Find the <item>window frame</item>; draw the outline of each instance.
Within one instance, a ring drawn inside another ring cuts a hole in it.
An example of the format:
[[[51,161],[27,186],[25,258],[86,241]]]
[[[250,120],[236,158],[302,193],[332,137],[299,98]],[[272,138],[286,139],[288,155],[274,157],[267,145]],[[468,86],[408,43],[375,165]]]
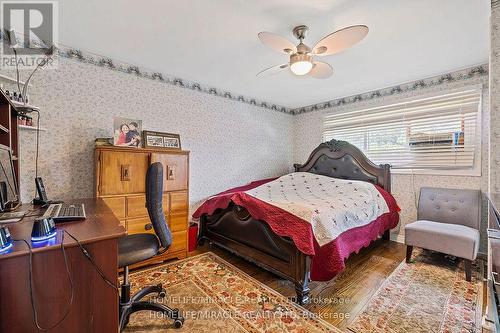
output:
[[[474,164],[472,168],[459,169],[455,168],[446,169],[440,168],[403,168],[391,167],[391,173],[405,175],[419,174],[426,175],[459,176],[482,177],[482,158],[483,136],[483,125],[484,89],[483,84],[475,84],[453,89],[448,89],[437,92],[410,96],[397,100],[393,100],[386,102],[382,102],[358,108],[351,108],[338,112],[332,112],[324,113],[322,119],[322,128],[321,141],[325,143],[324,135],[326,118],[332,115],[346,114],[353,112],[391,106],[394,105],[413,102],[417,100],[442,96],[452,93],[468,90],[477,90],[479,95],[479,99],[476,123],[476,140],[477,140],[474,159]]]

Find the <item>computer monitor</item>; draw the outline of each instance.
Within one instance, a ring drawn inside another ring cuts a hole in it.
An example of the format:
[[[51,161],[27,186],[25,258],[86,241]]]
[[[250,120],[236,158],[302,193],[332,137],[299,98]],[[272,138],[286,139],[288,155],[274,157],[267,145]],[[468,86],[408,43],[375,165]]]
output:
[[[11,150],[8,147],[0,145],[0,192],[2,195],[3,203],[5,208],[12,208],[19,203],[19,198],[17,182],[15,174]]]

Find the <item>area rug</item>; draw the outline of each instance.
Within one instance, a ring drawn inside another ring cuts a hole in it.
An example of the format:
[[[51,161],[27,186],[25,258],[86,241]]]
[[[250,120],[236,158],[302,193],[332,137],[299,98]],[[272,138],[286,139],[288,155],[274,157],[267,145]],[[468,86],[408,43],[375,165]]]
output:
[[[305,333],[342,332],[320,318],[268,287],[243,272],[214,254],[210,252],[190,258],[130,274],[132,291],[136,292],[140,287],[162,283],[166,289],[168,295],[164,300],[156,299],[171,307],[181,309],[186,321],[181,329],[175,329],[171,320],[147,311],[136,313],[131,316],[126,332],[222,332],[226,333],[263,332],[275,333],[282,332]]]
[[[429,251],[419,251],[410,264],[402,262],[370,300],[364,310],[347,328],[351,331],[357,333],[398,333],[402,332],[429,333],[436,332],[440,333],[481,332],[482,288],[481,270],[476,266],[474,270],[472,282],[465,281],[465,275],[462,260]]]

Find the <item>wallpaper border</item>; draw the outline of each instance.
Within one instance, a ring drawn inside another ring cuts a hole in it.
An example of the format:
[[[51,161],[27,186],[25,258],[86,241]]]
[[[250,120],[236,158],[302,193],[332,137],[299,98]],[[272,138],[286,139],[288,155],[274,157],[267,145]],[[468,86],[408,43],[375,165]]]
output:
[[[292,110],[293,114],[296,115],[340,106],[369,100],[392,95],[396,95],[408,92],[453,82],[461,81],[476,77],[487,76],[489,71],[489,63],[480,65],[432,77],[402,84],[350,96],[336,99],[329,101],[298,108]]]
[[[67,58],[75,59],[82,62],[95,65],[124,73],[132,74],[144,78],[158,81],[164,83],[221,97],[267,109],[293,115],[292,109],[282,106],[253,98],[230,92],[222,89],[209,86],[197,82],[189,81],[184,79],[148,69],[109,58],[81,51],[77,49],[64,47],[59,47],[58,51],[58,55]]]
[[[100,55],[88,52],[75,48],[59,44],[57,47],[57,54],[62,57],[77,60],[85,63],[107,68],[116,71],[137,76],[143,78],[154,80],[164,83],[221,97],[267,109],[293,115],[292,109],[286,107],[243,95],[230,92],[223,89],[217,88],[200,83],[188,80],[135,65]],[[0,40],[2,43],[5,39],[4,31],[0,29]],[[32,40],[33,44],[45,45],[42,41]],[[18,43],[22,43],[22,39],[18,39]]]
[[[57,49],[58,56],[76,60],[112,70],[141,77],[184,88],[221,97],[267,109],[292,115],[296,115],[354,103],[391,95],[395,95],[424,88],[441,85],[447,83],[465,80],[479,76],[487,76],[489,73],[489,64],[487,63],[419,80],[409,82],[389,87],[322,102],[307,106],[295,108],[289,108],[253,98],[234,93],[224,90],[159,72],[151,70],[107,57],[95,54],[60,44]],[[0,41],[5,40],[4,31],[0,29]],[[500,0],[492,0],[492,4],[498,4]],[[42,41],[32,41],[41,45]]]

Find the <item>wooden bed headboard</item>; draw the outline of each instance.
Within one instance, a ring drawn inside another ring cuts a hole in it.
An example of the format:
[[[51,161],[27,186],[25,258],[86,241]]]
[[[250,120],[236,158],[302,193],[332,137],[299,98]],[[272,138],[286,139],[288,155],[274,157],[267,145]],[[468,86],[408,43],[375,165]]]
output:
[[[298,164],[294,165],[296,172],[308,172],[336,178],[367,181],[380,186],[390,193],[391,187],[390,165],[386,164],[376,165],[368,159],[364,153],[356,147],[348,142],[332,139],[332,140],[321,144],[313,151],[306,162],[302,165]]]

